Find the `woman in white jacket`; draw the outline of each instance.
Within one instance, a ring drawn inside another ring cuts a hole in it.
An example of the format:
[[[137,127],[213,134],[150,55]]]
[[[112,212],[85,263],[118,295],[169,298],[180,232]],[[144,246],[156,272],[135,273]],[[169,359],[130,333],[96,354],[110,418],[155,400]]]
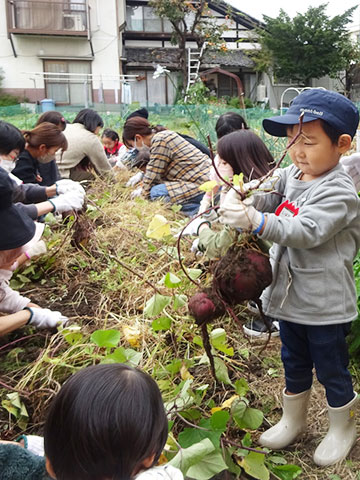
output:
[[[77,115],[72,124],[68,124],[64,133],[68,143],[68,150],[61,155],[57,153],[56,157],[56,161],[62,178],[69,178],[76,181],[91,180],[94,178],[92,171],[93,168],[100,175],[111,171],[111,166],[107,158],[100,140],[98,134],[104,124],[102,119],[98,113],[90,109],[83,109]]]

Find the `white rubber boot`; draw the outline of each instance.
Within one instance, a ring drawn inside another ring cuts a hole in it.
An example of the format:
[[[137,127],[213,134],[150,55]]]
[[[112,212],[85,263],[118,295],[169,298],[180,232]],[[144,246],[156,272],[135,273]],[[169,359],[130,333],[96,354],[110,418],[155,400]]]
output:
[[[298,436],[306,430],[307,424],[306,418],[311,389],[307,390],[299,394],[291,395],[286,394],[284,388],[283,395],[283,412],[281,420],[274,426],[265,432],[260,436],[259,443],[264,446],[274,450],[281,449],[289,445],[295,441]]]
[[[326,466],[334,464],[345,458],[350,451],[356,440],[356,426],[354,408],[357,401],[357,396],[356,392],[354,398],[347,404],[341,407],[335,408],[328,406],[329,423],[330,423],[328,432],[325,437],[319,445],[316,450],[313,458],[316,465],[321,466]]]

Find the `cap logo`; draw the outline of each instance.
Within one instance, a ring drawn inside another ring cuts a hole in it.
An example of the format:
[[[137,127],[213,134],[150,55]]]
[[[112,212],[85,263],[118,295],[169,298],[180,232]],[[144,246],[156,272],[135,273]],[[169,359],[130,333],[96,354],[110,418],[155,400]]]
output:
[[[304,108],[300,108],[300,111],[306,113],[308,113],[319,116],[323,116],[324,112],[322,111],[317,111],[316,109]]]

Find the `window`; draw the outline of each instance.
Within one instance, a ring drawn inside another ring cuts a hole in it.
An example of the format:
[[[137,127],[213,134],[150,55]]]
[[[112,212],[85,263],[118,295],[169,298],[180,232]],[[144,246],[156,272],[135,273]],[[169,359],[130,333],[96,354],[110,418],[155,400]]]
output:
[[[142,105],[146,104],[152,106],[156,104],[160,105],[173,104],[176,96],[176,90],[173,84],[177,84],[177,72],[170,72],[173,82],[170,81],[167,76],[156,78],[158,79],[153,79],[153,71],[143,71],[133,70],[126,73],[133,75],[138,75],[140,79],[139,81],[131,82],[132,102],[138,102]]]
[[[127,29],[128,31],[151,32],[155,32],[160,33],[164,32],[171,33],[172,29],[171,23],[167,20],[161,18],[156,15],[151,7],[145,6],[126,6],[126,15]]]
[[[45,81],[46,97],[52,99],[58,104],[84,105],[91,102],[91,98],[92,85],[87,74],[91,73],[91,63],[86,61],[47,60],[44,63],[44,72],[56,73],[60,76],[52,75],[47,77]],[[60,75],[62,74],[74,74],[72,75]]]

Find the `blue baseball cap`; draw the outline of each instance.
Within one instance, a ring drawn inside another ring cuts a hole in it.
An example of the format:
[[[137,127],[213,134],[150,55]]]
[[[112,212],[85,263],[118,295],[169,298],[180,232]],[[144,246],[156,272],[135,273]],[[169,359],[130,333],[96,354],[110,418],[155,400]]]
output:
[[[284,137],[287,135],[287,127],[291,125],[295,125],[299,123],[299,117],[304,111],[303,123],[305,123],[320,119],[329,124],[342,134],[348,134],[353,138],[358,127],[359,121],[359,113],[357,107],[348,99],[342,95],[336,92],[317,89],[305,90],[295,98],[285,115],[263,119],[263,126],[266,132],[273,136]]]

